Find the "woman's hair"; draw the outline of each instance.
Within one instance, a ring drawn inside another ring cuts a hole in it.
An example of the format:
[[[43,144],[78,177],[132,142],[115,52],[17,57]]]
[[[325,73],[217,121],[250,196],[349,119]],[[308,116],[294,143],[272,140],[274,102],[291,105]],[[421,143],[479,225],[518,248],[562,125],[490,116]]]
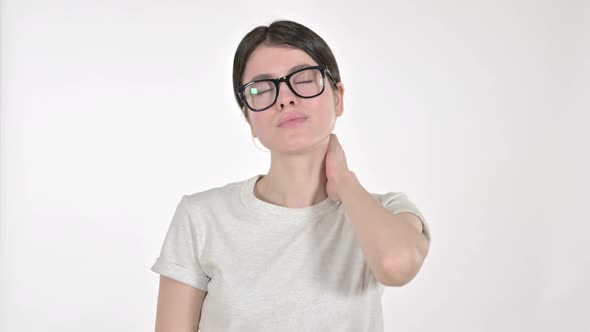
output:
[[[340,76],[338,66],[334,56],[331,50],[327,44],[320,36],[310,29],[296,22],[285,20],[273,21],[269,26],[258,26],[245,35],[238,46],[234,56],[233,69],[233,87],[235,99],[242,110],[244,105],[237,92],[238,87],[245,83],[241,81],[249,58],[255,49],[260,45],[273,46],[281,46],[299,49],[305,52],[319,65],[327,65],[335,81],[340,83]],[[243,114],[248,121],[248,113],[246,109]]]

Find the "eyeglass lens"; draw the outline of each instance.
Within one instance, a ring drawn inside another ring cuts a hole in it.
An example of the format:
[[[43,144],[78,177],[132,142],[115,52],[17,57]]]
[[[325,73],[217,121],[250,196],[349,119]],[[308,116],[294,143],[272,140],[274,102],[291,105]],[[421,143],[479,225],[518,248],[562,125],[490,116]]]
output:
[[[324,83],[322,76],[322,72],[318,69],[306,69],[292,75],[290,79],[290,83],[295,93],[302,97],[312,97],[317,95],[322,91]],[[248,86],[244,91],[244,96],[247,102],[250,107],[257,110],[269,107],[275,100],[277,92],[274,82],[270,81],[260,81]]]

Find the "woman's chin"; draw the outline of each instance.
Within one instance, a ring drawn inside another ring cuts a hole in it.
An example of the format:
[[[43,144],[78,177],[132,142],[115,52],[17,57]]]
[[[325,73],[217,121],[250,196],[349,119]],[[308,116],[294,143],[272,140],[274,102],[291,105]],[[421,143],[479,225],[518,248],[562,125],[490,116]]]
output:
[[[281,153],[286,154],[304,154],[314,150],[316,148],[322,143],[323,139],[316,141],[311,139],[308,137],[295,138],[293,137],[289,139],[281,141],[281,143],[271,146],[271,150]]]

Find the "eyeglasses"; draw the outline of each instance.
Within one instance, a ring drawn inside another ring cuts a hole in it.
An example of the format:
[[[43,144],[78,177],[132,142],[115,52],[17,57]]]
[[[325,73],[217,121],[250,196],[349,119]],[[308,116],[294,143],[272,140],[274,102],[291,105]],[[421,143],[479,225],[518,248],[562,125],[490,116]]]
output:
[[[249,109],[255,112],[263,111],[271,107],[276,102],[279,92],[280,83],[284,81],[292,92],[297,96],[303,98],[312,98],[318,96],[324,92],[325,88],[325,79],[326,73],[334,85],[336,82],[329,70],[327,66],[313,66],[297,70],[284,77],[273,79],[263,79],[252,81],[241,86],[237,90],[239,96]]]

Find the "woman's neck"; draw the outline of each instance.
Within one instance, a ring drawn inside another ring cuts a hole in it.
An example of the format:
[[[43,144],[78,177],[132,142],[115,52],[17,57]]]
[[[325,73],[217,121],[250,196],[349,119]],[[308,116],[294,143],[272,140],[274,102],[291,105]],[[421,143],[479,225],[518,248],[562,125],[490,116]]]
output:
[[[296,153],[286,153],[283,151],[271,151],[271,164],[268,173],[260,178],[254,186],[254,192],[257,197],[262,200],[276,205],[293,208],[299,208],[306,207],[320,203],[328,197],[326,190],[327,178],[325,170],[325,159],[329,143],[330,135],[310,146],[304,151],[299,151]]]

